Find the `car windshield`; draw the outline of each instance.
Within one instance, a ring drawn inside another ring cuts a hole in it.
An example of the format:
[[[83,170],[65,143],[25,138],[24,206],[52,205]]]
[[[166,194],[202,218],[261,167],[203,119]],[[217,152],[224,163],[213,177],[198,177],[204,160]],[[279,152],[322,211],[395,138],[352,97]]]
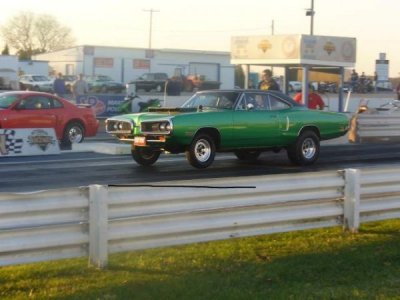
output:
[[[49,81],[49,79],[45,76],[32,76],[33,81]]]
[[[4,94],[0,96],[0,109],[6,109],[12,105],[17,98],[17,95],[4,95]]]
[[[233,109],[235,103],[240,93],[238,92],[208,92],[206,93],[202,92],[196,94],[188,100],[181,106],[184,108],[196,108],[200,106],[208,108],[225,109]]]

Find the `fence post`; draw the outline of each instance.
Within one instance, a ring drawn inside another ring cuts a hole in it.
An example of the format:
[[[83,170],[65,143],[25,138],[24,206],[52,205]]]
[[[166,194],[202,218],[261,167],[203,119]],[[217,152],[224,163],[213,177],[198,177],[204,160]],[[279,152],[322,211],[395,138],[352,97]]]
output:
[[[89,188],[89,265],[92,265],[98,268],[102,268],[107,265],[108,255],[108,234],[107,230],[108,224],[108,191],[106,187],[101,185],[90,185]]]
[[[359,212],[360,198],[360,170],[356,169],[345,169],[345,177],[344,200],[344,220],[343,224],[344,230],[348,230],[352,232],[357,232],[359,227],[360,222],[359,218],[360,210]]]

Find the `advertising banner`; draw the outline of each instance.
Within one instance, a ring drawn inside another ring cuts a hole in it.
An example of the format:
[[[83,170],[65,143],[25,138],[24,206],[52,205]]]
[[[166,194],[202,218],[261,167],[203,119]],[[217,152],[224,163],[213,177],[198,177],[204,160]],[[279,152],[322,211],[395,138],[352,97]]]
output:
[[[119,95],[97,94],[92,94],[90,95],[82,95],[78,97],[76,103],[79,104],[90,104],[94,110],[97,117],[106,117],[114,115],[120,114],[119,110],[119,106],[124,102],[125,95]]]
[[[28,129],[0,129],[0,157],[21,156],[41,155],[56,154],[60,154],[59,144],[53,128],[30,128]]]
[[[352,67],[356,60],[356,38],[326,36],[304,35],[272,35],[270,36],[242,36],[232,37],[231,44],[231,63],[236,64],[257,64],[280,65],[298,65],[305,64],[325,66]]]

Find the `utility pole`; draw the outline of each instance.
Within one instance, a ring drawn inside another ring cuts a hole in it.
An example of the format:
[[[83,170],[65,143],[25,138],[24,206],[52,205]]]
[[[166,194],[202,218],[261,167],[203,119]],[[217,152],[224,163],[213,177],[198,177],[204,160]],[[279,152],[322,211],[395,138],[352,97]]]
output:
[[[151,42],[152,44],[152,20],[153,12],[159,12],[159,10],[149,9],[148,10],[144,10],[142,11],[149,12],[150,14],[150,18],[149,35],[149,49],[153,48],[152,47]]]
[[[314,33],[314,13],[315,15],[314,6],[314,0],[311,0],[311,8],[306,10],[306,16],[310,16],[311,17],[310,24],[310,35],[313,35]]]
[[[272,20],[271,25],[271,35],[274,35],[274,20]]]

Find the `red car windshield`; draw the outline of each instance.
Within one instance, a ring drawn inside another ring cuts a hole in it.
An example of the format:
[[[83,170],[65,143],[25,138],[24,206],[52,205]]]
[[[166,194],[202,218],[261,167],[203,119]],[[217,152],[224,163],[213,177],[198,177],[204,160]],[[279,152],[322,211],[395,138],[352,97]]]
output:
[[[17,95],[1,95],[0,93],[0,108],[2,109],[6,109],[10,107],[14,102],[17,98]]]

